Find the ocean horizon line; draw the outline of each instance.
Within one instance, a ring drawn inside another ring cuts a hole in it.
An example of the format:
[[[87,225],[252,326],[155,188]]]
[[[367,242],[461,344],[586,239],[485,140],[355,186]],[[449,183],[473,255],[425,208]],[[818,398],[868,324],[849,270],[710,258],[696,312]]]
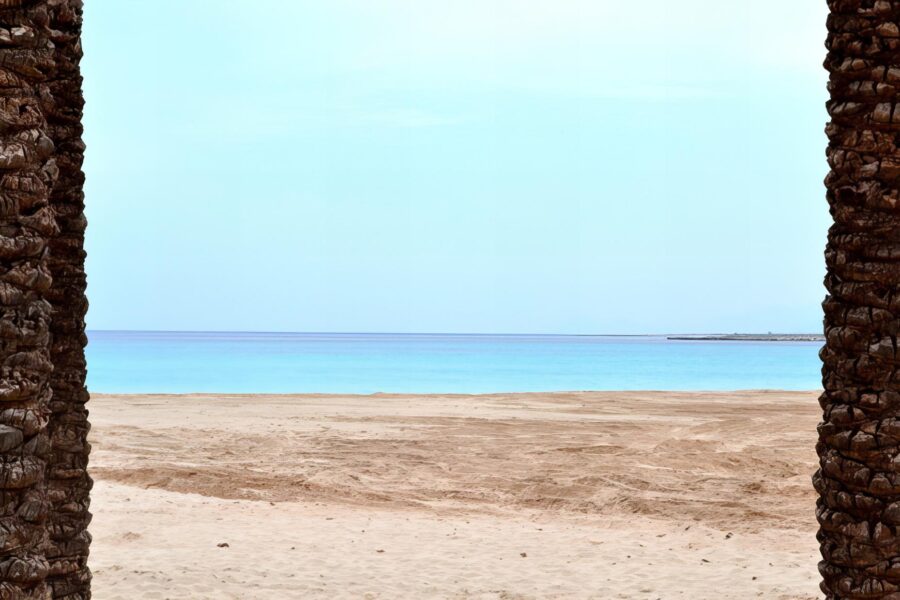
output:
[[[568,337],[641,338],[683,336],[689,337],[702,336],[823,336],[820,332],[809,333],[789,332],[744,333],[734,332],[698,332],[642,333],[637,334],[613,333],[531,333],[517,332],[513,333],[483,332],[403,332],[381,331],[283,331],[261,330],[194,330],[144,329],[87,329],[87,333],[183,334],[248,334],[271,335],[356,335],[389,336],[414,336],[505,337]]]

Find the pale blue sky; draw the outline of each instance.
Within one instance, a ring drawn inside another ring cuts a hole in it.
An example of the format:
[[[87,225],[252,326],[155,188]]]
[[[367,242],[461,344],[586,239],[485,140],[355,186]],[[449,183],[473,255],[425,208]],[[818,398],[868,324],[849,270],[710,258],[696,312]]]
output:
[[[820,330],[824,240],[829,218],[824,198],[825,4],[822,0],[757,0],[750,2],[643,0],[406,0],[96,0],[86,3],[85,60],[91,329],[328,331],[617,333]]]

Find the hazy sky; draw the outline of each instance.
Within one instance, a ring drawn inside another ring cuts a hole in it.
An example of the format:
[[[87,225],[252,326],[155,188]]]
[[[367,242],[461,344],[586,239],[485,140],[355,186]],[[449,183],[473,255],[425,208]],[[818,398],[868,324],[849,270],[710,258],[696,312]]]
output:
[[[91,329],[609,333],[819,330],[827,207],[824,197],[825,1],[616,0],[94,0],[86,3],[85,60]]]

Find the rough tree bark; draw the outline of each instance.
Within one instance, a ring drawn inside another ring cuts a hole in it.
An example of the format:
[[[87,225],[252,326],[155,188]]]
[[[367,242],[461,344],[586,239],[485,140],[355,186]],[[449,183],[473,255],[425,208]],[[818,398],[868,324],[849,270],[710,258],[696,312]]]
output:
[[[51,307],[47,299],[51,281],[48,263],[49,241],[58,232],[48,198],[56,179],[53,142],[49,136],[44,108],[50,97],[47,80],[54,63],[46,8],[39,5],[23,6],[23,1],[1,0],[0,5],[0,599],[48,598],[50,592],[45,580],[49,571],[46,553],[48,506],[45,475],[50,446],[47,428],[51,390],[50,331]]]
[[[61,232],[50,240],[49,265],[53,281],[48,297],[53,307],[50,352],[54,370],[51,379],[52,396],[49,429],[52,446],[47,482],[51,505],[47,557],[50,562],[50,582],[54,599],[83,600],[90,598],[91,575],[87,565],[88,552],[91,539],[87,529],[91,519],[89,495],[92,483],[87,473],[87,464],[90,447],[87,441],[89,427],[86,407],[85,316],[87,312],[84,240],[86,221],[84,217],[82,117],[83,101],[80,71],[82,0],[48,0],[47,7],[49,12],[51,39],[55,48],[55,68],[48,84],[53,102],[47,106],[47,120],[56,149],[57,179],[49,200]]]
[[[900,366],[897,337],[900,332],[900,26],[900,0],[829,0],[827,69],[830,73],[830,112],[828,160],[832,169],[825,182],[833,220],[826,252],[828,297],[824,301],[826,345],[822,352],[824,391],[820,401],[825,415],[819,430],[820,468],[813,481],[819,494],[817,513],[820,529],[822,589],[828,599],[855,599],[872,598],[900,600]]]
[[[65,598],[71,600],[90,599],[90,573],[87,568],[90,479],[86,472],[88,454],[84,348],[85,285],[83,239],[84,232],[81,122],[82,100],[79,68],[80,54],[81,0],[0,0],[0,600]]]

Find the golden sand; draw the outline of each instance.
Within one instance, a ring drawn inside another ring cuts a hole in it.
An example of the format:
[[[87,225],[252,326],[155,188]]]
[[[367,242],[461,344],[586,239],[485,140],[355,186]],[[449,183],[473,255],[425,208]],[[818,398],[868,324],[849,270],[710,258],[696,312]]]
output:
[[[815,393],[761,392],[719,393],[634,392],[454,396],[150,396],[95,396],[92,402],[94,501],[92,565],[97,599],[468,598],[487,599],[578,598],[617,599],[814,599],[817,595],[814,495],[810,481],[816,462],[814,447],[819,411]]]

